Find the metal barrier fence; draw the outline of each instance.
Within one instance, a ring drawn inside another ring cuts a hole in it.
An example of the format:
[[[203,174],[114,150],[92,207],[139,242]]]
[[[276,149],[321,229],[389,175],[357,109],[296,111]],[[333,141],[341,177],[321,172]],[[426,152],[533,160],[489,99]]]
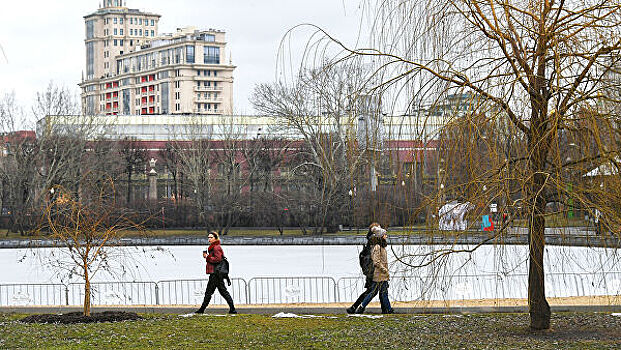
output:
[[[484,274],[480,275],[422,276],[395,276],[391,278],[389,292],[391,300],[399,301],[527,298],[527,274]],[[318,303],[351,302],[364,290],[365,277],[349,277],[341,278],[336,281],[331,277],[255,277],[247,282],[240,278],[233,278],[228,288],[236,304]],[[151,282],[91,282],[91,305],[196,305],[202,302],[208,279],[186,279]],[[84,297],[84,283],[72,283],[67,285],[61,284],[0,284],[0,306],[41,305],[81,305]],[[621,296],[621,272],[604,272],[600,273],[550,273],[546,275],[546,296],[551,297],[592,296],[606,295],[613,296]],[[225,304],[219,293],[215,293],[211,304]]]
[[[167,305],[192,305],[201,304],[204,296],[208,279],[191,279],[189,280],[173,280],[159,281],[156,286],[159,295],[158,304]],[[231,285],[227,288],[233,299],[236,304],[248,304],[247,285],[246,280],[239,278],[231,278]],[[210,304],[225,304],[225,302],[217,291],[213,296]]]
[[[299,303],[317,303],[336,302],[338,299],[335,280],[330,277],[260,277],[250,279],[248,286],[248,290],[254,293],[249,293],[249,304]]]
[[[155,305],[159,304],[158,297],[158,285],[154,282],[91,282],[91,305]],[[84,283],[70,283],[68,287],[67,305],[81,305],[84,299]]]
[[[61,284],[0,284],[0,305],[64,305],[66,298],[66,286]]]

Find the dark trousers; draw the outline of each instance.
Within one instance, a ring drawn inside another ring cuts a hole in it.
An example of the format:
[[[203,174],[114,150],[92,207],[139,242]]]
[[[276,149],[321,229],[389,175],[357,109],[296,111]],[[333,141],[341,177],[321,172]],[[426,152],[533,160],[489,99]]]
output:
[[[352,306],[352,307],[355,311],[358,307],[369,293],[371,292],[371,287],[373,283],[372,277],[366,277],[365,286],[364,285],[365,290],[361,293],[357,300],[356,300]]]
[[[230,310],[235,310],[233,300],[225,285],[222,277],[214,273],[209,275],[208,285],[207,285],[203,302],[199,310],[202,313],[209,304],[210,300],[216,289],[217,289],[221,295],[225,300],[229,306]]]
[[[389,286],[388,281],[383,281],[381,282],[374,282],[370,288],[370,292],[366,296],[362,302],[361,307],[364,309],[377,294],[379,293],[380,302],[382,311],[382,313],[390,312],[392,309],[388,297],[388,288]]]

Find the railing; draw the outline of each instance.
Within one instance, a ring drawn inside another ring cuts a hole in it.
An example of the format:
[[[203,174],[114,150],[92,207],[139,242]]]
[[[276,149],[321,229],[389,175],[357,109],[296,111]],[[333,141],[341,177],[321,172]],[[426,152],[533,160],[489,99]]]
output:
[[[0,284],[0,305],[63,305],[67,299],[66,294],[66,286],[61,284]]]
[[[207,284],[207,279],[194,279],[190,280],[170,280],[158,282],[156,286],[159,295],[158,304],[167,305],[191,305],[200,304],[203,299]],[[227,288],[233,299],[236,304],[248,304],[248,299],[247,290],[248,290],[246,281],[240,278],[231,278],[232,285]],[[212,297],[211,304],[226,304],[217,291]]]
[[[399,301],[527,298],[527,274],[482,274],[484,275],[420,276],[391,276],[389,292],[391,300]],[[243,278],[231,278],[232,285],[227,287],[236,304],[322,303],[351,302],[364,290],[365,277],[349,277],[341,278],[336,281],[331,277],[255,277],[246,282]],[[91,282],[91,305],[196,305],[202,302],[208,279],[183,279],[152,282]],[[0,284],[0,306],[41,305],[81,305],[84,298],[84,283],[72,283],[67,285],[61,284]],[[596,273],[550,273],[546,275],[546,296],[551,297],[594,296],[621,296],[621,271]],[[226,303],[216,291],[210,303],[221,305]]]
[[[248,290],[254,292],[249,294],[249,304],[299,303],[319,303],[334,302],[339,299],[337,295],[336,284],[333,278],[329,277],[260,277],[250,279],[248,286]]]

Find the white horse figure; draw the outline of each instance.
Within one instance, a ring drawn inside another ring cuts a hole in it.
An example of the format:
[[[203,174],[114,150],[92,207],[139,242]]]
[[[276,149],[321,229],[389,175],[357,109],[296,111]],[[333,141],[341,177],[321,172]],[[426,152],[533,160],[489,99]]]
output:
[[[461,203],[455,200],[453,200],[440,208],[439,213],[439,230],[448,230],[446,231],[455,230],[466,230],[468,225],[464,217],[467,212],[474,209],[474,205],[469,202]]]

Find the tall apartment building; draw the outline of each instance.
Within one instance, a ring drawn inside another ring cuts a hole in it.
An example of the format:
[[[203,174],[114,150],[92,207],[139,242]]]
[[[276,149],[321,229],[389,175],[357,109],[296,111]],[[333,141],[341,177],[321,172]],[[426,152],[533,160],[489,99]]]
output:
[[[83,113],[87,115],[140,115],[163,114],[195,114],[220,115],[232,113],[233,73],[235,66],[226,62],[225,50],[226,46],[225,32],[217,30],[197,30],[193,27],[181,28],[171,34],[158,35],[158,23],[160,15],[127,8],[124,0],[105,0],[96,12],[85,16],[86,75],[81,82]]]

